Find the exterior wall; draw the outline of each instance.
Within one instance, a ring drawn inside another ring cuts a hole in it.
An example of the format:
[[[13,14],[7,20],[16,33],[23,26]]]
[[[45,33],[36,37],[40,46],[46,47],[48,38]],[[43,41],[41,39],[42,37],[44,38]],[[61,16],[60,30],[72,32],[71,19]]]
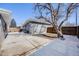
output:
[[[29,30],[31,34],[45,34],[47,30],[47,25],[39,24],[34,24],[30,23],[30,27]]]
[[[27,24],[24,28],[28,31],[29,31],[30,34],[45,34],[47,30],[47,27],[49,26],[46,25],[33,23],[31,23]]]
[[[10,24],[11,16],[10,12],[5,10],[0,10],[0,47],[3,40],[4,40],[7,32],[7,28],[8,29]]]
[[[9,29],[10,24],[11,20],[11,13],[8,11],[0,11],[0,13],[4,19],[7,25],[7,29]]]
[[[0,21],[0,46],[1,48],[1,44],[4,38],[4,36],[2,24],[1,19]]]
[[[2,17],[6,24],[7,29],[5,30],[8,30],[10,25],[11,19],[11,12],[7,10],[1,9],[0,8],[0,13]],[[4,27],[4,26],[3,25],[3,27]]]

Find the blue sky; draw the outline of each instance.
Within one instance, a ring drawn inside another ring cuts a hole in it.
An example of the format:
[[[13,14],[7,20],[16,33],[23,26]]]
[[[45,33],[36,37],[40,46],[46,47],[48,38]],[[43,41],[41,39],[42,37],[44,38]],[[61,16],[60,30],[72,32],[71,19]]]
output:
[[[34,13],[33,6],[34,8],[33,4],[29,3],[23,4],[25,3],[21,4],[23,3],[11,3],[13,4],[9,3],[3,3],[1,4],[0,2],[0,8],[2,8],[12,11],[12,16],[15,20],[17,24],[17,25],[21,25],[23,22],[29,18],[30,18],[34,17]],[[69,19],[68,21],[71,23],[74,23],[75,25],[75,16],[74,15],[76,14],[73,14]],[[79,21],[78,22],[79,24]]]
[[[6,3],[8,4],[1,4],[0,2],[0,8],[2,8],[12,11],[12,16],[15,20],[17,24],[18,25],[19,25],[25,21],[25,20],[34,16],[33,13],[34,15],[33,4],[29,4],[29,3],[24,4],[24,3],[22,4],[18,3],[20,4],[15,3],[17,4],[14,3],[14,4],[9,3],[11,4]]]

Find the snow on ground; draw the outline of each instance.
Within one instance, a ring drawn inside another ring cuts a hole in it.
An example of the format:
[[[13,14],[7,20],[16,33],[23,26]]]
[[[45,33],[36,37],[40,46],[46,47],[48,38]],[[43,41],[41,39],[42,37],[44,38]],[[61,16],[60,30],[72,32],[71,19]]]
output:
[[[1,51],[3,56],[7,55],[5,56],[19,55],[30,55],[28,54],[32,53],[32,51],[34,51],[41,47],[42,46],[50,41],[50,40],[43,37],[41,37],[29,35],[22,33],[9,33],[8,37],[4,40],[2,46]]]
[[[52,43],[50,43],[37,51],[30,55],[33,56],[79,56],[79,47],[78,49],[79,44],[79,40],[76,36],[64,35],[65,39],[65,40],[56,39],[52,41],[50,42]]]

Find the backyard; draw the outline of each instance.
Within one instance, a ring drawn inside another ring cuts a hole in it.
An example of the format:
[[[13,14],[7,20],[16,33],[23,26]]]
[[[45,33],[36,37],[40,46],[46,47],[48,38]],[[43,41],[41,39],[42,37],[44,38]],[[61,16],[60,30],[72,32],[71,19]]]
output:
[[[44,36],[40,35],[42,36],[35,36],[23,33],[15,32],[11,32],[3,42],[1,50],[2,55],[10,56],[11,55],[16,56],[20,55],[18,56],[25,56],[23,55],[29,56],[27,55],[34,56],[59,56],[64,55],[62,56],[67,56],[72,55],[70,56],[75,55],[73,56],[77,55],[76,56],[78,55],[79,57],[79,47],[78,49],[79,43],[78,44],[79,41],[76,36],[68,35],[64,35],[65,39],[66,40],[61,40],[57,38],[52,38]]]
[[[78,19],[79,13],[79,4],[77,3],[34,3],[36,4],[32,3],[23,3],[25,4],[20,3],[16,3],[12,4],[13,3],[9,4],[9,3],[7,4],[0,4],[0,9],[1,7],[0,12],[0,55],[3,56],[79,56],[79,23]]]

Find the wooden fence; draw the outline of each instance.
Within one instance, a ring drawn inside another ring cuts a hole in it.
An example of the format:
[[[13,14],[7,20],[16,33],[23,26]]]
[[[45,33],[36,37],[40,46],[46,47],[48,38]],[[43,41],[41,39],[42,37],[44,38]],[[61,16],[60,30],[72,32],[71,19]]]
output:
[[[79,26],[76,26],[72,27],[62,27],[62,33],[68,35],[79,35]],[[53,27],[48,27],[47,29],[47,33],[56,33],[56,32]]]
[[[16,27],[11,28],[11,26],[8,30],[8,32],[20,32],[20,28]]]

